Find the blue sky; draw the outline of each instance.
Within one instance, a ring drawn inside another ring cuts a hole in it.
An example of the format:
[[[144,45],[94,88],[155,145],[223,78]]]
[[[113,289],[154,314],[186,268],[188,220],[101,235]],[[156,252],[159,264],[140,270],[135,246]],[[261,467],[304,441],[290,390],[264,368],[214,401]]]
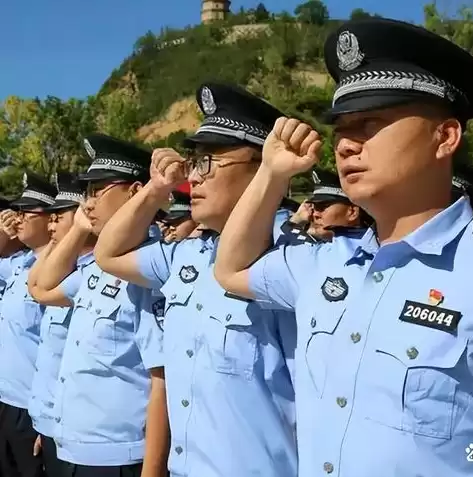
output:
[[[158,32],[162,26],[179,27],[200,22],[200,0],[3,0],[0,33],[0,100],[11,94],[26,97],[54,95],[61,98],[82,97],[96,93],[113,68],[117,67],[130,52],[136,39],[149,30]],[[390,17],[420,22],[422,18],[422,0],[359,0],[352,2],[345,0],[326,0],[332,18],[346,18],[354,7],[358,7]],[[265,5],[271,12],[291,11],[303,0],[265,0]],[[232,0],[232,10],[238,10],[241,6],[248,8],[255,7],[259,0]]]

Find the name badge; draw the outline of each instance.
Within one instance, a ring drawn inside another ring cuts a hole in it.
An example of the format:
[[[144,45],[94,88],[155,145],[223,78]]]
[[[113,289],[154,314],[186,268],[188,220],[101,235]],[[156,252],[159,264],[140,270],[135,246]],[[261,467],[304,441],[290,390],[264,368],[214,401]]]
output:
[[[457,328],[462,315],[460,312],[436,306],[434,306],[423,303],[406,300],[399,318],[402,321],[447,332],[454,332]]]
[[[119,292],[121,288],[106,284],[102,290],[101,293],[101,295],[111,298],[115,298]]]

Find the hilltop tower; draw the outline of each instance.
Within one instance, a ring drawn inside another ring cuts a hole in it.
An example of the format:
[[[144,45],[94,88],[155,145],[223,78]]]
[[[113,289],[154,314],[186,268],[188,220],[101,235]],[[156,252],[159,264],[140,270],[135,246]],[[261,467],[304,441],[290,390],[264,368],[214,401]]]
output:
[[[201,22],[205,24],[211,22],[225,19],[230,10],[230,0],[202,0],[201,17]]]

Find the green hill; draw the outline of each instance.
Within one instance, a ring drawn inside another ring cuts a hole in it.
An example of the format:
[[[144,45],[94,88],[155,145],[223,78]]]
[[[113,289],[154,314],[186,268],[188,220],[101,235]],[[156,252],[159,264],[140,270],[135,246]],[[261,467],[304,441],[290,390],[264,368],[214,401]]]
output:
[[[317,118],[330,104],[334,86],[324,70],[323,45],[327,36],[341,21],[329,19],[326,7],[318,0],[310,0],[297,8],[295,14],[272,14],[260,3],[255,9],[232,14],[225,21],[208,25],[190,26],[181,30],[165,29],[158,33],[148,32],[136,41],[132,54],[115,69],[96,95],[83,100],[72,99],[64,101],[51,96],[44,100],[9,97],[0,107],[0,194],[16,194],[21,186],[20,176],[26,168],[36,170],[48,176],[58,169],[82,170],[87,162],[80,139],[94,130],[126,139],[147,143],[149,147],[164,146],[177,147],[183,136],[196,128],[201,118],[194,102],[195,89],[203,82],[210,79],[236,82],[268,100],[288,115],[296,116],[314,124],[325,137],[322,165],[332,167],[333,159],[330,129],[318,124]],[[434,4],[426,4],[424,26],[453,40],[469,51],[473,51],[473,15],[471,9],[462,9],[454,19],[441,18]],[[302,177],[294,181],[295,192],[311,189],[311,179]],[[365,17],[371,15],[356,8],[351,17]],[[467,137],[473,137],[470,130]]]

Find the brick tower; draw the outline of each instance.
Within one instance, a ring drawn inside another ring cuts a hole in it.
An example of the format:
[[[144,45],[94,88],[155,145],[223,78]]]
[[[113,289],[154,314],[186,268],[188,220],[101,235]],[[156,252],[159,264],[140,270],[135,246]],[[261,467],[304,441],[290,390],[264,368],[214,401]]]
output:
[[[202,0],[201,17],[201,22],[205,24],[211,22],[225,19],[230,10],[230,0]]]

